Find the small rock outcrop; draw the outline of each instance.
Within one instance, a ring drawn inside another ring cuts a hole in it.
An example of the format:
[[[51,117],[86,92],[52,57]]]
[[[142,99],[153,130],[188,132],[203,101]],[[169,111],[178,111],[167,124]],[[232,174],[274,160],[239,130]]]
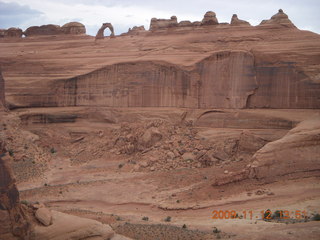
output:
[[[270,20],[264,20],[259,24],[262,25],[281,25],[287,27],[294,27],[295,29],[295,26],[288,17],[288,15],[284,13],[282,9],[279,9],[277,14],[273,15]]]
[[[47,35],[57,35],[62,34],[62,33],[61,29],[59,25],[48,24],[48,25],[37,26],[33,26],[28,28],[24,31],[24,35],[28,37],[30,36]]]
[[[111,32],[110,37],[114,37],[115,36],[114,31],[114,29],[111,23],[103,23],[101,27],[98,31],[95,37],[96,41],[98,39],[104,39],[104,31],[106,28],[110,28],[109,29]]]
[[[195,25],[190,21],[186,20],[184,21],[180,21],[178,25],[180,27],[191,27]]]
[[[150,31],[156,31],[154,30],[169,28],[178,26],[177,17],[175,16],[173,16],[169,19],[162,19],[152,18],[151,20],[150,27]]]
[[[0,38],[21,38],[23,34],[23,33],[22,29],[18,28],[12,28],[14,27],[7,29],[0,29]]]
[[[216,13],[211,11],[208,11],[204,16],[203,20],[202,21],[202,25],[215,25],[219,24],[219,23],[216,17]]]
[[[133,28],[129,28],[128,32],[126,33],[129,35],[138,35],[142,33],[145,33],[146,31],[143,25],[141,26],[134,26]]]
[[[233,16],[232,16],[230,24],[233,26],[251,26],[249,22],[242,20],[239,19],[237,15],[238,14],[233,14]]]
[[[77,22],[68,22],[70,23],[64,24],[61,28],[62,32],[66,34],[70,34],[74,35],[81,34],[86,34],[86,30],[85,26],[81,23]]]
[[[64,24],[61,28],[59,25],[55,25],[51,24],[39,26],[33,26],[26,29],[23,33],[26,37],[32,36],[51,35],[71,34],[70,35],[84,34],[86,33],[86,29],[84,25],[78,22],[71,22],[66,24]]]

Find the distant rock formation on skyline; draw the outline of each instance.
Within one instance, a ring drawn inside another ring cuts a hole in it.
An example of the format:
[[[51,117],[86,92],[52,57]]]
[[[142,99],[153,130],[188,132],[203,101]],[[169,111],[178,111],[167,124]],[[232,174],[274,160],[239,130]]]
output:
[[[103,39],[104,37],[104,31],[106,28],[110,28],[109,29],[111,32],[110,37],[114,37],[115,36],[114,31],[114,29],[111,23],[103,23],[99,30],[98,31],[95,37],[96,41],[98,39]]]
[[[279,9],[277,14],[273,15],[270,20],[263,20],[260,24],[259,26],[268,25],[272,24],[273,25],[280,25],[288,27],[292,27],[296,28],[296,27],[291,21],[288,17],[288,15],[284,13],[282,9]]]
[[[234,26],[251,26],[249,22],[242,20],[239,19],[237,15],[238,14],[233,14],[232,19],[231,17],[231,22],[230,24]]]
[[[163,28],[167,28],[176,27],[178,26],[177,17],[175,16],[173,16],[169,19],[161,19],[153,18],[151,19],[150,28],[149,30],[152,31],[157,30]]]
[[[219,24],[219,23],[216,17],[216,13],[212,11],[208,11],[204,16],[203,20],[202,21],[202,25],[215,25]]]

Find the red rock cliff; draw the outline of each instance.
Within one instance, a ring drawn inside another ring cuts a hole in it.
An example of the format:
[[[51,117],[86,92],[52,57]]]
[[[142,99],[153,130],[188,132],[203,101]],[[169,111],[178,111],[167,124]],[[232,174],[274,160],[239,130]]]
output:
[[[2,126],[1,123],[0,130],[0,239],[10,240],[13,239],[30,239],[30,230],[31,226],[29,222],[27,221],[27,217],[23,208],[20,203],[19,193],[16,187],[15,182],[12,171],[9,165],[8,159],[5,160],[4,157],[6,153],[4,137]],[[2,120],[4,101],[4,82],[0,71],[0,121]]]
[[[197,63],[190,69],[160,61],[149,61],[122,63],[111,65],[77,77],[53,82],[46,93],[32,97],[25,94],[21,100],[28,106],[109,106],[116,107],[179,107],[202,108],[320,108],[320,84],[307,81],[307,76],[297,70],[291,62],[283,62],[274,64],[254,56],[250,51],[221,51],[213,54]]]

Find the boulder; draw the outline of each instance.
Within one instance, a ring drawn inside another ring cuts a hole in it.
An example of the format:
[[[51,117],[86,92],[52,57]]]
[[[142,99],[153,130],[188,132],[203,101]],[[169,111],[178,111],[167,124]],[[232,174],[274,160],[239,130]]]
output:
[[[238,14],[233,14],[232,18],[231,19],[231,23],[229,23],[233,26],[251,26],[249,22],[242,20],[239,19],[237,15]]]
[[[219,23],[216,17],[216,13],[211,11],[208,11],[204,16],[203,20],[202,21],[202,25],[215,25],[219,24]]]
[[[37,209],[35,213],[35,215],[36,219],[40,222],[45,226],[48,226],[52,224],[52,216],[51,212],[48,208],[42,207],[38,209]]]
[[[80,34],[84,34],[86,33],[86,29],[84,25],[82,23],[76,22],[70,22],[66,24],[64,24],[61,28],[62,32],[66,34],[74,34],[72,35]]]
[[[183,154],[182,157],[184,161],[189,161],[193,162],[195,160],[196,156],[194,154],[190,152],[187,152]]]
[[[158,130],[157,128],[151,127],[152,128],[147,129],[143,135],[142,134],[141,141],[141,145],[143,145],[145,147],[150,147],[152,146],[156,143],[162,139],[162,135]]]

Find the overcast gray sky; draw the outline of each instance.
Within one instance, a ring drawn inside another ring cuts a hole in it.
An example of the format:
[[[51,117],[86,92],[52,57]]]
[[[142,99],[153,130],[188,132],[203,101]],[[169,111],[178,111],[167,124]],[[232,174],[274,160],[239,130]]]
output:
[[[144,25],[148,30],[151,17],[164,18],[169,18],[173,15],[177,16],[179,21],[183,20],[200,21],[206,11],[210,10],[216,12],[219,22],[230,22],[232,14],[236,13],[240,19],[248,21],[253,25],[258,25],[263,19],[268,19],[273,15],[281,8],[288,14],[290,19],[298,28],[320,33],[320,0],[265,0],[261,1],[247,0],[154,0],[47,0],[0,0],[0,28],[19,27],[24,30],[30,26],[49,24],[56,24],[60,25],[72,21],[78,21],[86,25],[87,33],[91,35],[95,34],[103,22],[110,22],[114,25],[116,34],[119,34],[127,31],[129,27]]]

